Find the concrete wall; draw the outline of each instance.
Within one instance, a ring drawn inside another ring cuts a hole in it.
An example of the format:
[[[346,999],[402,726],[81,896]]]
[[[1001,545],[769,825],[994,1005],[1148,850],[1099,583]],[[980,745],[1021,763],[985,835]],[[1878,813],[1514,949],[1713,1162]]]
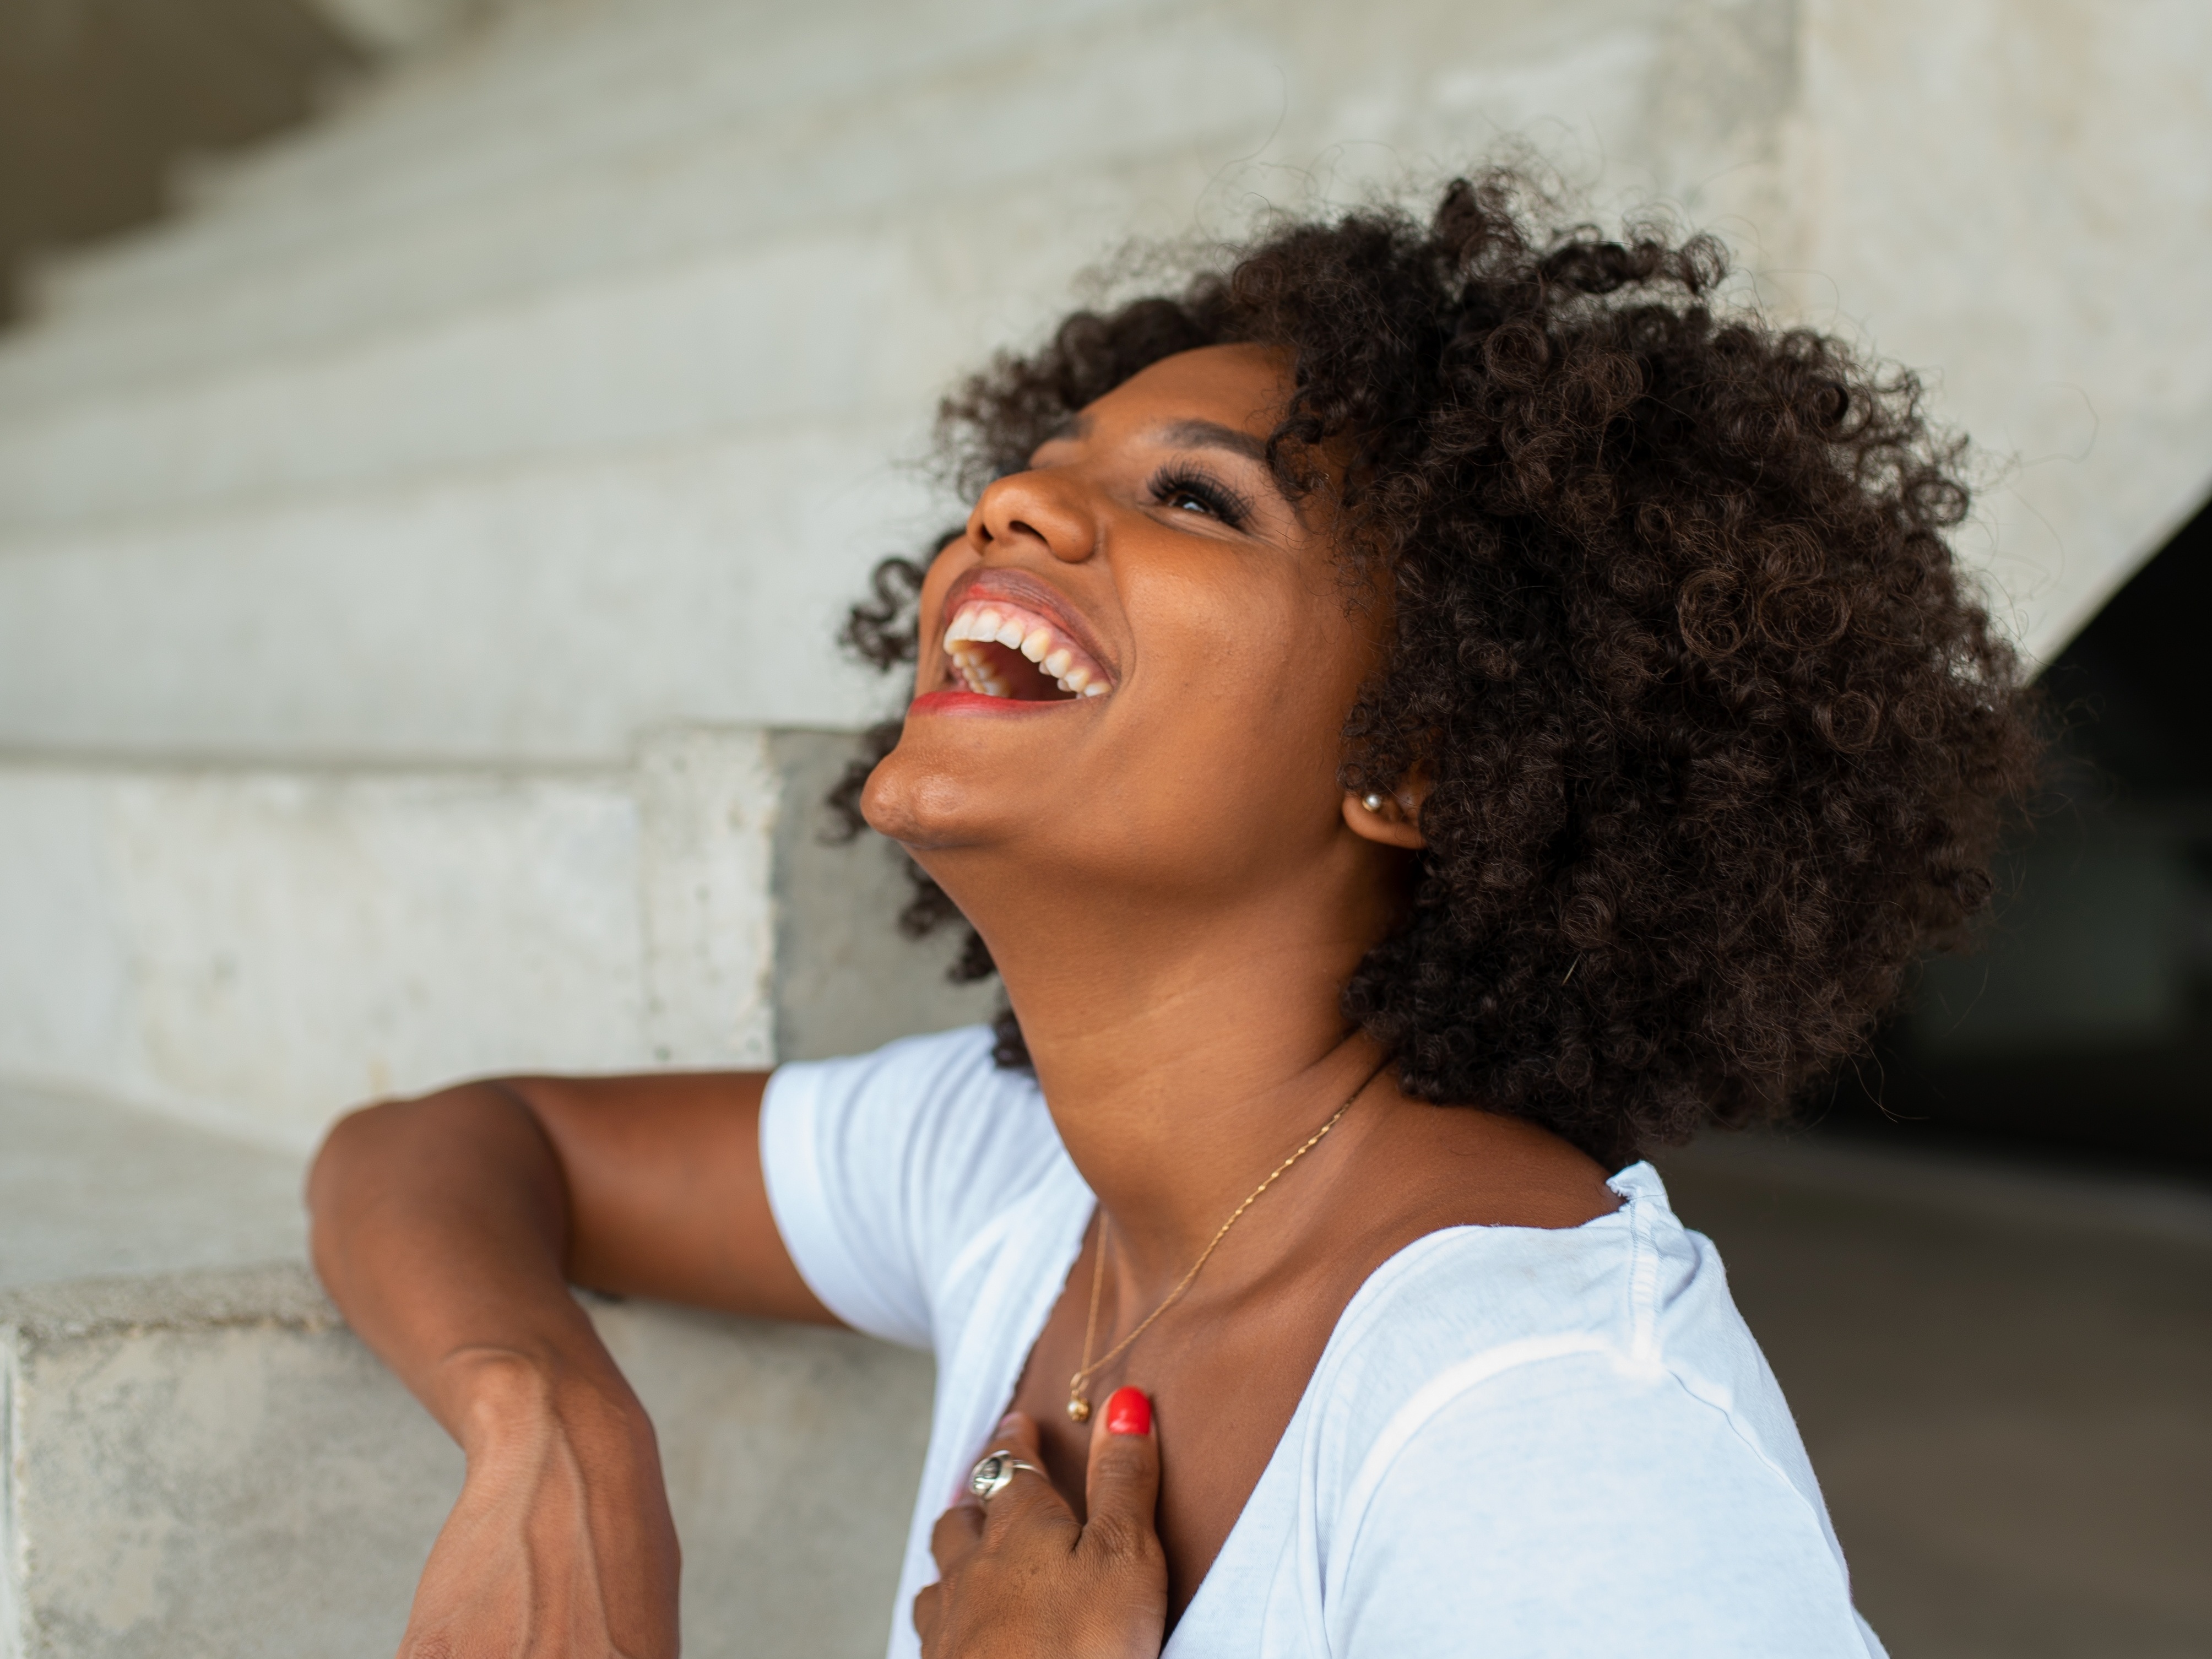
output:
[[[154,1109],[301,1153],[345,1103],[497,1070],[769,1066],[775,1058],[855,1051],[906,1032],[988,1016],[988,991],[945,985],[946,944],[905,942],[890,926],[906,889],[894,852],[875,839],[829,846],[821,799],[852,750],[835,734],[679,727],[649,735],[623,769],[297,769],[20,763],[0,771],[0,1075]]]
[[[2196,6],[1798,0],[1339,4],[977,0],[778,9],[695,0],[541,0],[412,59],[323,123],[204,181],[181,219],[53,272],[36,319],[0,345],[0,1072],[97,1088],[297,1145],[349,1098],[483,1066],[759,1062],[774,1048],[778,964],[762,840],[782,808],[768,767],[701,738],[732,772],[687,805],[652,744],[671,729],[849,727],[883,712],[892,694],[830,651],[835,620],[870,562],[956,513],[912,467],[933,398],[957,370],[1061,310],[1075,273],[1132,234],[1226,234],[1262,199],[1291,205],[1434,175],[1516,135],[1548,153],[1600,203],[1668,199],[1738,245],[1753,295],[1926,371],[1940,410],[1984,444],[1983,514],[1962,540],[2025,643],[2048,652],[2203,494],[2212,477],[2212,336],[2195,293],[2212,239],[2212,15]],[[848,974],[839,996],[872,1030],[914,1012],[905,985]],[[706,911],[678,916],[691,868],[714,871]]]

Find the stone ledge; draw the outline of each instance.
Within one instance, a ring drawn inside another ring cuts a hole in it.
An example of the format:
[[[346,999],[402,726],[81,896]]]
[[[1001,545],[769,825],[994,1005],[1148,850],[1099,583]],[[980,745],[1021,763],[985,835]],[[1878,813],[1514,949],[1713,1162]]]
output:
[[[278,1262],[237,1268],[205,1269],[176,1274],[92,1279],[0,1291],[0,1331],[10,1332],[18,1346],[123,1334],[276,1326],[315,1334],[342,1327],[343,1321],[307,1270],[296,1263]]]
[[[419,1571],[462,1478],[459,1451],[342,1322],[301,1260],[299,1159],[91,1097],[0,1085],[0,1656],[3,1659],[384,1659],[397,1644]],[[845,1333],[734,1319],[643,1303],[586,1297],[586,1307],[654,1419],[688,1565],[683,1607],[688,1653],[870,1659],[881,1650],[930,1412],[927,1359]],[[828,936],[811,944],[828,982],[860,972]],[[799,743],[817,771],[837,757]]]
[[[421,1565],[459,1485],[459,1453],[342,1323],[302,1267],[280,1263],[41,1285],[0,1294],[0,1659],[374,1659],[396,1644]],[[655,1420],[687,1565],[684,1603],[687,1653],[866,1657],[880,1651],[930,1410],[927,1359],[844,1333],[726,1318],[645,1304],[587,1298],[593,1320]]]

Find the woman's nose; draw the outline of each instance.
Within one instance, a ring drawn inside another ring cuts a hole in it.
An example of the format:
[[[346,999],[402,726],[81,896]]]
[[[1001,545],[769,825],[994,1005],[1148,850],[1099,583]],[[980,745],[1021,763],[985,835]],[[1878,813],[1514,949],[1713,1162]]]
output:
[[[1099,527],[1075,483],[1063,473],[1031,470],[997,479],[984,489],[970,517],[969,540],[985,553],[1010,553],[1025,545],[1040,546],[1057,559],[1072,563],[1088,559],[1096,550]]]

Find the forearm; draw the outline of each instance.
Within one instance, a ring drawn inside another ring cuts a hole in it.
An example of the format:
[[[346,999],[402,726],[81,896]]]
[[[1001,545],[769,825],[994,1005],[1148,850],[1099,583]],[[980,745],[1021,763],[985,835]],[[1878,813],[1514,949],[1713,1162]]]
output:
[[[313,1256],[322,1281],[353,1328],[465,1447],[474,1448],[487,1425],[545,1413],[603,1419],[608,1430],[644,1427],[633,1397],[565,1281],[569,1206],[559,1162],[533,1114],[518,1094],[497,1084],[474,1084],[356,1113],[337,1126],[317,1158],[309,1180]]]
[[[616,1653],[670,1659],[676,1654],[680,1555],[651,1424],[567,1285],[577,1222],[563,1158],[523,1086],[483,1084],[366,1109],[340,1122],[319,1154],[308,1183],[313,1257],[325,1284],[351,1324],[464,1447],[468,1467],[461,1492],[424,1569],[399,1651],[409,1659],[464,1652],[514,1651],[519,1635],[531,1653]]]

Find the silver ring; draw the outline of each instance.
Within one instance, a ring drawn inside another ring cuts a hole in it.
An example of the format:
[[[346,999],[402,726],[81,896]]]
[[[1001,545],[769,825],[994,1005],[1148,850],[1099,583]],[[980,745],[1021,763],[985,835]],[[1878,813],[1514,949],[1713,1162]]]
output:
[[[1043,1472],[1036,1466],[1016,1456],[1011,1449],[1001,1449],[991,1452],[977,1462],[971,1471],[968,1484],[969,1492],[981,1501],[987,1503],[1011,1485],[1015,1473],[1024,1471],[1042,1475]]]

